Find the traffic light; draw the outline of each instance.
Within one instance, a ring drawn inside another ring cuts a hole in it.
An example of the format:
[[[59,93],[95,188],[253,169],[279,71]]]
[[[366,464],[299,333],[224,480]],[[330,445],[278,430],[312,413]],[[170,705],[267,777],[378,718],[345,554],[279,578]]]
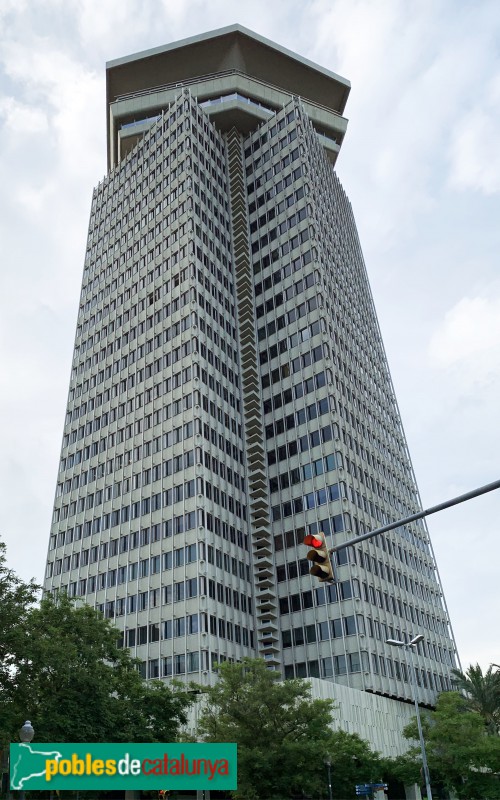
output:
[[[317,578],[321,582],[332,582],[335,580],[331,561],[325,536],[323,532],[319,532],[314,534],[307,534],[304,539],[303,543],[311,548],[307,554],[307,558],[314,563],[309,573]]]

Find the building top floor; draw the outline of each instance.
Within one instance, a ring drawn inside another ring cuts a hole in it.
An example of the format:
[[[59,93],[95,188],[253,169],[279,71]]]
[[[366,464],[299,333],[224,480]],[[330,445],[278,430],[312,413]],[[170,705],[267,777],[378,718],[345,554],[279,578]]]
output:
[[[106,71],[108,158],[108,167],[113,167],[123,158],[161,111],[170,104],[184,87],[189,87],[220,130],[228,130],[235,126],[244,133],[251,131],[294,96],[300,97],[316,129],[323,135],[330,159],[334,162],[347,127],[343,114],[350,88],[350,81],[236,24],[108,62]]]

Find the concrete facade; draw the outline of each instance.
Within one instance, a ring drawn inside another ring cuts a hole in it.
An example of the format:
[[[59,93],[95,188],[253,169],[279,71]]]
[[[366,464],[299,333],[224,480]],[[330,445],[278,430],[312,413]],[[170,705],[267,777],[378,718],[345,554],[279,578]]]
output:
[[[215,663],[259,655],[284,676],[320,678],[341,694],[345,721],[379,735],[367,717],[380,711],[399,720],[412,696],[404,653],[390,648],[384,640],[425,634],[416,656],[419,701],[431,706],[437,692],[448,688],[455,649],[427,530],[422,520],[336,554],[336,584],[323,586],[309,575],[303,534],[322,530],[335,543],[420,510],[421,506],[387,364],[351,207],[333,168],[348,123],[343,115],[349,82],[237,26],[114,62],[107,67],[109,172],[94,191],[45,585],[47,591],[65,590],[102,610],[123,632],[123,643],[140,659],[143,676],[213,682]],[[347,699],[362,696],[369,705],[364,709]],[[380,740],[389,750],[398,743]]]

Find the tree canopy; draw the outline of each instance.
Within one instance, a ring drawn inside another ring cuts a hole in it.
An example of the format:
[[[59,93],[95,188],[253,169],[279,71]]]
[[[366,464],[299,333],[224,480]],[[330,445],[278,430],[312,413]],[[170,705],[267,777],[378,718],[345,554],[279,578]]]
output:
[[[465,673],[458,670],[453,670],[454,677],[453,681],[457,689],[465,692],[466,705],[472,711],[479,713],[483,718],[490,734],[498,735],[500,728],[500,668],[492,664],[484,674],[479,664],[469,666]]]
[[[238,797],[246,800],[290,797],[294,793],[321,798],[328,795],[326,761],[329,757],[332,763],[333,797],[344,797],[352,794],[357,776],[363,773],[363,780],[369,780],[377,774],[379,767],[377,756],[371,752],[367,743],[342,731],[334,732],[331,727],[334,705],[332,700],[312,699],[310,686],[305,680],[292,680],[281,682],[279,674],[269,670],[263,660],[244,659],[242,663],[234,664],[225,661],[219,668],[219,682],[206,691],[207,703],[200,717],[198,732],[205,741],[238,742]]]
[[[467,700],[457,692],[446,692],[439,695],[435,711],[422,715],[422,724],[431,779],[440,782],[448,789],[464,800],[486,800],[492,798],[500,798],[500,737],[488,736],[482,716],[478,712],[468,710]],[[406,738],[418,739],[417,725],[415,720],[404,731]],[[414,747],[410,754],[418,762],[420,758],[420,747]]]
[[[34,606],[37,588],[34,583],[25,584],[5,567],[5,548],[0,547],[0,745],[17,740],[19,728],[28,717],[34,726],[36,740],[43,742],[133,742],[176,741],[180,726],[187,722],[186,711],[192,700],[192,694],[183,687],[157,681],[145,682],[139,674],[136,663],[128,651],[119,647],[119,632],[98,612],[86,605],[77,606],[64,595],[55,600],[50,597],[43,599],[38,607]]]
[[[0,749],[3,741],[8,740],[8,731],[12,724],[17,724],[16,716],[17,712],[14,707],[12,698],[15,685],[16,667],[24,652],[28,636],[28,624],[30,617],[30,612],[36,601],[39,588],[33,580],[28,583],[23,582],[6,564],[6,548],[4,543],[0,541],[0,710]]]

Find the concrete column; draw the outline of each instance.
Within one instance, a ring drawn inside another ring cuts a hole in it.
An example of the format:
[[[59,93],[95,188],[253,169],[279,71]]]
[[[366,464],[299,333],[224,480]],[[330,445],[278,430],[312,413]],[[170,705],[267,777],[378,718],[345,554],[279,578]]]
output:
[[[405,790],[406,800],[422,800],[422,797],[419,785],[417,784],[410,785],[405,785]]]

